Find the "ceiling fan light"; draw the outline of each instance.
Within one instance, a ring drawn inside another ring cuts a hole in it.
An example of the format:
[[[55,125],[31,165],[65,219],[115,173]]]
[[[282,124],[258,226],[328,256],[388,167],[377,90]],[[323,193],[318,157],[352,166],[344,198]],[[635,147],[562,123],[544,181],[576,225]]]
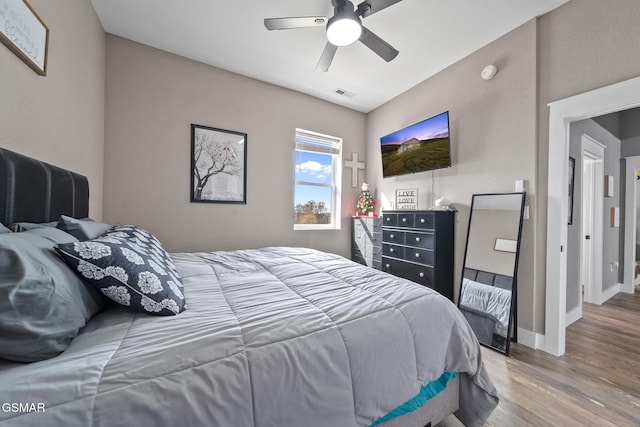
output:
[[[343,16],[339,17],[337,16],[330,19],[327,28],[327,38],[330,43],[336,46],[347,46],[357,41],[360,37],[362,33],[362,28],[360,23],[356,18],[348,16]]]

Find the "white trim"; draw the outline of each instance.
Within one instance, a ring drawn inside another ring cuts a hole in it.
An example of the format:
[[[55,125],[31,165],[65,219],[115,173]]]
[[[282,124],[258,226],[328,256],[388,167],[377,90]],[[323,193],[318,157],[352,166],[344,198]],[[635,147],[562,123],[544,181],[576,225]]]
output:
[[[567,327],[578,320],[582,318],[582,305],[579,305],[579,306],[567,312],[566,317],[566,327]]]
[[[623,283],[621,287],[621,292],[634,294],[634,275],[636,254],[635,254],[637,242],[636,239],[636,231],[637,227],[636,220],[636,209],[637,205],[640,201],[636,200],[636,171],[640,169],[640,156],[625,157],[625,175],[626,179],[625,202],[625,223],[624,244]]]
[[[564,354],[566,337],[566,264],[568,191],[567,182],[569,135],[569,126],[571,122],[640,106],[640,76],[632,79],[587,92],[548,104],[550,108],[549,123],[549,145],[547,221],[545,331],[543,351],[559,356]]]
[[[601,304],[605,302],[620,292],[623,285],[619,283],[609,288],[602,293]]]
[[[294,143],[294,198],[292,207],[295,209],[295,190],[297,185],[312,185],[322,187],[326,187],[331,189],[331,222],[328,224],[293,224],[293,231],[310,230],[340,230],[342,222],[341,212],[342,190],[342,147],[343,139],[341,138],[302,129],[296,128]],[[296,180],[296,170],[295,166],[297,161],[296,152],[303,151],[331,155],[332,159],[332,181],[330,185],[310,183]],[[318,141],[318,147],[314,147],[313,140]],[[304,142],[305,139],[312,140]],[[318,149],[320,148],[326,148],[326,150]]]
[[[518,345],[519,344],[526,346],[530,348],[535,349],[543,348],[544,335],[520,328],[517,328]]]
[[[594,180],[594,189],[593,196],[594,206],[592,222],[592,228],[593,234],[591,237],[593,252],[591,278],[588,289],[585,289],[585,297],[583,301],[596,304],[602,304],[603,270],[603,257],[604,235],[603,225],[604,193],[604,166],[605,146],[588,135],[584,133],[581,137],[581,149],[583,160],[585,156],[594,160],[593,176]],[[584,238],[581,231],[581,249],[584,242]],[[585,184],[583,179],[582,181],[583,189]]]

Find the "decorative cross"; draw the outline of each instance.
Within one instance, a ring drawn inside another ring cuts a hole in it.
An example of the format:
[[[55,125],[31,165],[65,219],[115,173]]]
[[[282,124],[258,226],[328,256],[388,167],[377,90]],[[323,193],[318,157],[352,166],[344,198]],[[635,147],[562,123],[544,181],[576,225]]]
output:
[[[358,154],[354,152],[352,154],[352,160],[345,160],[345,168],[352,168],[352,187],[358,187],[358,170],[360,169],[365,170],[365,162],[358,162]]]

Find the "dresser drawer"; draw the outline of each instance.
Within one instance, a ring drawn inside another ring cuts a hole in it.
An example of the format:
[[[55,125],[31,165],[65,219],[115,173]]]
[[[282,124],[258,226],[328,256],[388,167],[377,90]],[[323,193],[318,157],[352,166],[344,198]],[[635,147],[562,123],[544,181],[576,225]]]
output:
[[[424,213],[419,213],[415,214],[415,228],[433,230],[435,226],[435,217],[434,213],[430,212],[426,212]]]
[[[410,246],[427,249],[434,249],[435,237],[433,233],[428,233],[422,232],[418,233],[414,232],[406,232],[405,235],[405,244]]]
[[[414,213],[402,213],[398,214],[397,222],[397,226],[400,227],[413,228],[414,226],[414,220],[415,216]]]
[[[355,229],[353,237],[355,241],[360,242],[364,244],[368,244],[379,245],[382,243],[382,233],[376,232],[372,232],[369,230],[359,230]]]
[[[383,217],[352,217],[352,230],[351,241],[352,245],[351,252],[351,260],[367,266],[379,269],[381,267],[382,245],[382,229]]]
[[[382,257],[382,270],[391,274],[402,277],[433,289],[433,283],[434,271],[432,267],[420,265],[398,260]]]
[[[389,214],[385,213],[384,215],[383,213],[383,226],[397,226],[398,219],[398,215],[396,214]]]
[[[383,229],[383,243],[399,244],[401,245],[405,244],[405,232],[397,230],[391,230]]]
[[[434,254],[433,250],[427,249],[422,249],[407,247],[406,246],[404,259],[414,262],[430,266],[434,266]]]
[[[383,247],[382,255],[387,256],[398,258],[404,258],[405,256],[405,247],[403,246],[393,245],[385,243]]]

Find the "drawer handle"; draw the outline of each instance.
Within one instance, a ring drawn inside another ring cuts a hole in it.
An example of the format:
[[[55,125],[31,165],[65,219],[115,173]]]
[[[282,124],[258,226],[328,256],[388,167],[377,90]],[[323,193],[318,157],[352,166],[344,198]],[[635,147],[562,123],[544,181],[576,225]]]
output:
[[[390,248],[389,252],[390,251],[392,254],[394,252],[394,248]]]
[[[406,218],[402,218],[402,222],[406,222],[408,220]]]
[[[415,256],[416,258],[420,258],[420,254],[418,253],[416,253]]]
[[[416,239],[416,242],[420,242],[421,241],[420,237],[416,237],[415,241]]]
[[[422,272],[420,272],[419,275],[422,279],[424,277],[424,273]]]
[[[387,269],[390,269],[390,264],[387,263],[385,266]]]
[[[420,223],[425,223],[425,219],[423,218],[422,217],[420,221],[422,222]]]
[[[390,221],[391,219],[392,218],[388,217],[387,216],[386,221]]]
[[[390,234],[390,239],[394,239],[395,238],[394,234]]]

